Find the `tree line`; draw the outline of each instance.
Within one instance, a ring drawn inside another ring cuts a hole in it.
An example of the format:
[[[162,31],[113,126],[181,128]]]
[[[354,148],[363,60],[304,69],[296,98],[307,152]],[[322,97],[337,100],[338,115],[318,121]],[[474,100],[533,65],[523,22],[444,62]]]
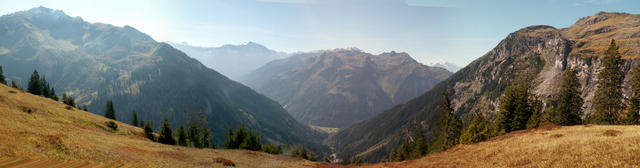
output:
[[[381,160],[384,161],[398,161],[415,159],[431,153],[447,150],[459,144],[466,144],[480,142],[492,137],[523,129],[535,128],[546,122],[566,126],[590,123],[595,124],[640,124],[640,64],[632,68],[630,84],[631,93],[628,99],[623,96],[623,83],[625,75],[622,69],[623,60],[614,39],[611,42],[602,59],[602,70],[597,76],[597,84],[593,101],[594,112],[586,116],[582,108],[584,101],[582,97],[582,90],[577,70],[571,67],[566,68],[558,77],[561,81],[559,91],[546,106],[532,92],[533,85],[531,83],[533,77],[527,74],[521,75],[507,87],[501,97],[498,112],[493,123],[481,113],[472,114],[472,118],[465,127],[456,114],[450,101],[448,92],[443,92],[443,99],[439,106],[440,112],[434,128],[431,132],[433,139],[427,140],[423,132],[419,130],[402,145]]]

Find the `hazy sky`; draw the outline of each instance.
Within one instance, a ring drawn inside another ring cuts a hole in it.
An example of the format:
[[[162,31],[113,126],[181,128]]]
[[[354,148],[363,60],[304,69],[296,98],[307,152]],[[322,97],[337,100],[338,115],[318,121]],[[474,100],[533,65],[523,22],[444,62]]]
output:
[[[187,42],[191,44],[203,46],[219,46],[223,44],[238,44],[254,41],[275,50],[289,52],[354,47],[376,54],[390,51],[407,52],[419,61],[425,63],[445,60],[460,65],[465,65],[492,49],[500,40],[510,33],[526,26],[544,24],[560,28],[569,26],[581,17],[590,16],[600,11],[623,12],[640,14],[640,1],[634,0],[473,0],[464,1],[460,0],[227,0],[223,1],[205,0],[106,0],[102,1],[90,0],[52,0],[48,1],[34,0],[26,0],[12,1],[1,0],[0,14],[6,14],[41,6],[62,10],[68,15],[81,17],[88,22],[102,22],[118,26],[129,25],[151,36],[158,41]]]

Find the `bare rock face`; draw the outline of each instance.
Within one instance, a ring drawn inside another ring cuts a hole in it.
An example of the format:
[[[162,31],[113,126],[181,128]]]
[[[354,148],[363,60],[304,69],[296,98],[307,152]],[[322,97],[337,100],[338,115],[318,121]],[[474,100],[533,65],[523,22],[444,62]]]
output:
[[[567,28],[559,29],[549,26],[530,26],[510,34],[493,49],[456,73],[446,80],[438,84],[431,90],[405,104],[396,106],[372,118],[342,130],[334,136],[324,142],[339,150],[338,153],[355,154],[363,155],[367,160],[377,160],[399,146],[416,130],[430,131],[434,124],[439,111],[437,102],[441,99],[441,92],[446,90],[450,92],[456,113],[464,119],[470,114],[481,113],[491,118],[495,117],[500,103],[499,99],[505,89],[513,80],[522,75],[532,75],[536,78],[532,82],[534,95],[540,97],[547,108],[559,89],[561,79],[560,75],[566,68],[571,67],[578,70],[578,77],[582,85],[585,116],[592,113],[592,100],[595,91],[597,74],[602,70],[600,59],[609,45],[611,39],[615,39],[624,60],[623,70],[627,75],[624,85],[627,98],[629,90],[630,69],[637,64],[640,57],[640,15],[601,12],[593,16],[586,17],[579,20],[573,25]]]
[[[279,102],[297,119],[308,124],[327,127],[345,127],[357,122],[371,117],[396,104],[403,103],[427,91],[437,83],[447,78],[452,73],[442,68],[431,67],[418,63],[407,54],[393,52],[374,55],[355,49],[337,49],[313,54],[299,54],[283,60],[274,61],[255,71],[247,77],[244,83]]]

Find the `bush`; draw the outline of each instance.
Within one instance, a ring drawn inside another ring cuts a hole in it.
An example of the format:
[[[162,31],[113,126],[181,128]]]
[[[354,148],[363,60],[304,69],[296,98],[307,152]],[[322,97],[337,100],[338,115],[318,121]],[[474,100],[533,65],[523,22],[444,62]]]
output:
[[[111,128],[113,131],[117,131],[118,126],[117,125],[116,123],[112,121],[109,121],[106,123],[107,127]]]

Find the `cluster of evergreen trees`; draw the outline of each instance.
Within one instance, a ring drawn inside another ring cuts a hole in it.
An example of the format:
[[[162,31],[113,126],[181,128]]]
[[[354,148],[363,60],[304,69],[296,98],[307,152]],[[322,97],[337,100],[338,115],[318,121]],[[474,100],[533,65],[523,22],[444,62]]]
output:
[[[582,107],[584,103],[581,85],[577,76],[578,72],[570,67],[558,76],[561,82],[559,91],[546,106],[531,92],[532,85],[530,83],[532,77],[524,73],[506,88],[500,99],[500,104],[497,116],[493,123],[480,113],[476,113],[468,124],[463,128],[461,123],[453,109],[447,92],[443,93],[443,99],[440,105],[441,111],[435,127],[432,131],[433,138],[428,146],[423,133],[419,131],[405,143],[386,157],[382,161],[399,161],[413,159],[423,156],[429,153],[442,151],[450,148],[458,144],[464,144],[480,142],[492,137],[519,130],[537,127],[546,122],[550,122],[559,125],[574,125],[587,123],[602,124],[640,124],[640,64],[633,68],[630,82],[631,92],[628,104],[624,104],[626,99],[623,95],[623,83],[625,76],[622,66],[623,62],[616,43],[612,40],[602,59],[602,70],[597,76],[597,86],[593,100],[594,112],[583,120],[584,113]],[[542,111],[543,107],[547,109]]]
[[[47,82],[45,77],[40,78],[40,76],[37,71],[38,70],[34,70],[34,71],[30,78],[28,85],[27,91],[32,94],[36,95],[40,95],[58,101],[59,99],[55,92],[55,89],[50,87],[49,83]]]

